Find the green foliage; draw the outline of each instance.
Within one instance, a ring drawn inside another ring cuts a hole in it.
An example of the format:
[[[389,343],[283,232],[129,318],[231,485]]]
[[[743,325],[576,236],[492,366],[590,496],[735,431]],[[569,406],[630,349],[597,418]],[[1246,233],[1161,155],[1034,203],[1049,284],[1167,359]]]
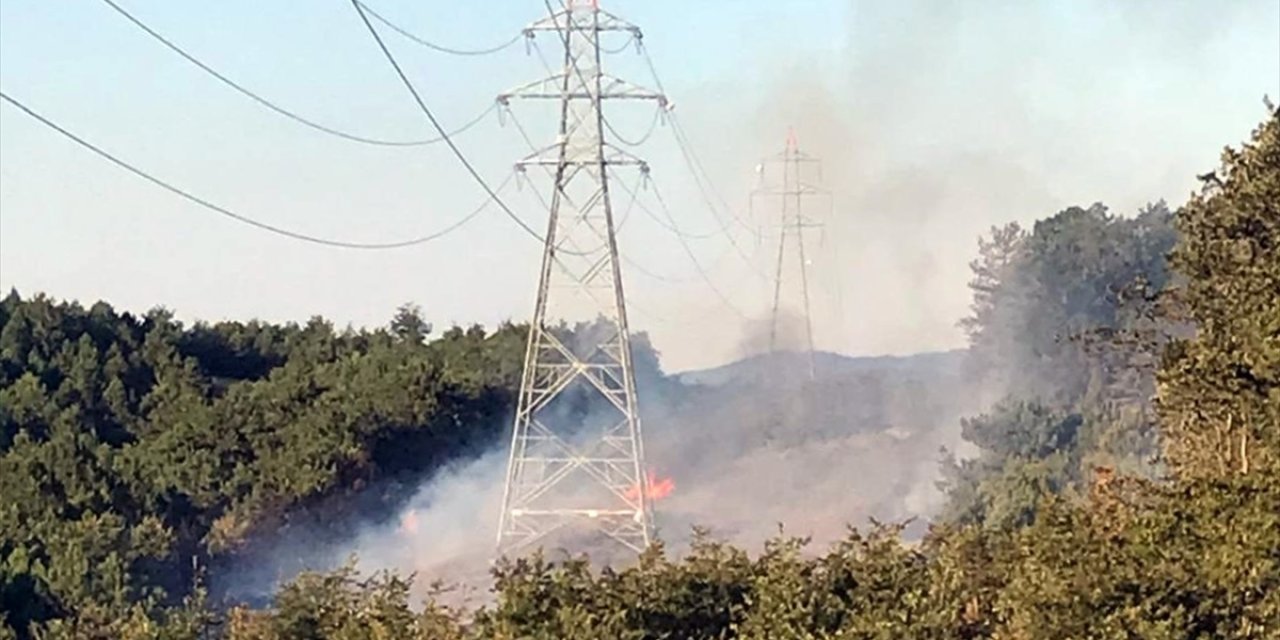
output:
[[[951,500],[943,520],[980,524],[1001,528],[1024,526],[1034,519],[1037,506],[1042,497],[1059,493],[1081,482],[1078,445],[1082,418],[1078,415],[1052,411],[1037,403],[1007,401],[996,406],[991,413],[962,421],[962,437],[981,448],[980,456],[958,462],[953,459],[944,461],[944,470]]]
[[[349,565],[330,573],[305,573],[280,589],[269,612],[255,612],[244,609],[231,610],[225,628],[225,640],[448,640],[461,637],[461,628],[446,611],[431,606],[422,612],[412,611],[409,598],[410,581],[386,574],[361,579]]]
[[[1147,207],[1134,218],[1115,218],[1102,206],[1072,207],[1037,223],[1029,234],[1015,224],[992,230],[991,238],[980,240],[980,257],[972,263],[973,315],[960,323],[970,336],[972,364],[993,388],[1003,389],[1008,395],[985,414],[963,422],[963,437],[980,451],[975,458],[958,462],[950,455],[943,461],[949,518],[999,527],[1022,526],[1033,520],[1041,497],[1080,490],[1094,466],[1117,467],[1152,476],[1157,444],[1150,398],[1155,388],[1149,346],[1127,338],[1140,331],[1161,336],[1173,329],[1167,322],[1151,323],[1149,310],[1133,294],[1164,287],[1170,279],[1164,256],[1174,242],[1171,212],[1161,203]]]
[[[405,304],[398,308],[397,312],[390,325],[390,332],[401,340],[415,344],[421,344],[432,330],[432,326],[425,320],[419,307],[413,304]]]
[[[1176,342],[1169,351],[1161,373],[1160,406],[1166,434],[1166,454],[1177,473],[1195,478],[1280,468],[1280,114],[1274,114],[1255,131],[1251,143],[1223,152],[1221,169],[1207,177],[1204,191],[1192,197],[1178,218],[1178,229],[1183,239],[1172,255],[1173,265],[1188,278],[1174,293],[1181,309],[1197,328],[1193,337]]]
[[[687,556],[676,561],[668,560],[660,547],[649,550],[634,567],[593,573],[585,558],[552,565],[537,555],[498,566],[494,573],[498,603],[477,612],[467,630],[470,638],[627,638],[631,639],[796,638],[864,638],[949,637],[969,623],[943,610],[956,599],[953,591],[940,591],[936,600],[930,591],[928,555],[901,545],[896,527],[878,527],[866,535],[855,532],[821,556],[806,553],[807,540],[780,537],[767,544],[764,552],[752,560],[741,550],[698,535]]]
[[[683,562],[670,562],[658,546],[642,556],[635,567],[594,575],[585,557],[554,565],[538,555],[500,564],[494,571],[497,604],[476,614],[473,632],[476,638],[676,638],[715,638],[742,622],[753,567],[744,552],[699,535]]]
[[[1138,320],[1133,306],[1126,303],[1126,294],[1139,284],[1159,291],[1169,280],[1165,256],[1174,243],[1173,215],[1162,202],[1147,207],[1133,218],[1115,217],[1100,203],[1087,208],[1071,207],[1036,223],[1030,234],[1014,224],[992,229],[991,239],[980,239],[980,257],[970,265],[974,273],[972,315],[960,323],[969,335],[973,357],[981,375],[1019,400],[1038,400],[1048,405],[1066,407],[1113,398],[1128,390],[1149,396],[1149,388],[1132,390],[1120,366],[1116,368],[1114,348],[1100,354],[1079,338],[1101,329],[1120,332]]]
[[[318,318],[302,326],[230,323],[184,327],[162,309],[138,318],[100,303],[88,309],[38,296],[25,301],[12,292],[0,305],[0,484],[5,490],[0,516],[0,606],[14,628],[25,632],[31,622],[98,616],[105,620],[142,616],[189,593],[195,565],[251,545],[259,531],[271,531],[284,514],[306,509],[377,479],[403,477],[407,482],[453,458],[489,443],[503,427],[519,372],[525,331],[509,325],[490,335],[478,328],[451,330],[430,344],[415,338],[402,309],[399,331],[339,332]]]
[[[91,620],[147,620],[178,604],[195,582],[195,569],[233,554],[245,554],[288,519],[339,530],[358,518],[326,518],[325,514],[364,509],[363,517],[384,517],[399,505],[421,478],[460,456],[477,453],[506,428],[520,377],[527,332],[519,326],[452,328],[428,342],[432,329],[416,306],[404,305],[385,331],[341,331],[317,317],[302,325],[226,322],[185,327],[160,308],[139,318],[99,302],[89,309],[39,296],[24,300],[15,291],[0,302],[0,582],[0,609],[15,630],[43,629],[57,637],[90,637]],[[657,358],[642,334],[634,339],[637,368],[658,377]],[[563,329],[568,340],[610,329],[597,323]]]
[[[1280,483],[1266,481],[1188,482],[1165,487],[1146,485],[1101,489],[1086,509],[1057,500],[1048,505],[1036,523],[1014,535],[1015,553],[1007,559],[1010,578],[996,607],[1012,637],[1040,638],[1069,637],[1179,639],[1184,638],[1271,638],[1280,630],[1280,559],[1275,553],[1280,537]]]

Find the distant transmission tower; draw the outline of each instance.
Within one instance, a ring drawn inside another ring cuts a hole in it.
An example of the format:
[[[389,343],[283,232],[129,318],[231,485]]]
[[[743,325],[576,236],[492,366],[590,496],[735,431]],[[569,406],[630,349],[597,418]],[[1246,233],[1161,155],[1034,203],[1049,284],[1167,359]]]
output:
[[[564,49],[562,71],[498,96],[504,106],[514,99],[546,99],[559,101],[559,133],[554,143],[517,163],[520,172],[533,165],[546,169],[553,183],[535,310],[529,335],[513,433],[498,533],[498,553],[508,554],[538,542],[554,532],[572,528],[598,531],[637,552],[653,541],[653,522],[638,410],[629,331],[609,189],[608,169],[627,164],[647,173],[647,164],[605,140],[604,100],[649,99],[666,109],[666,97],[602,73],[601,37],[615,31],[640,39],[640,29],[602,10],[591,0],[561,0],[557,11],[526,28],[528,38],[539,32],[556,32]],[[563,323],[578,321],[576,330]]]
[[[803,204],[806,199],[816,196],[829,198],[830,192],[820,186],[821,178],[821,161],[800,151],[793,131],[789,131],[784,152],[762,160],[758,168],[762,185],[751,193],[752,201],[761,196],[779,200],[780,210],[779,239],[774,284],[774,292],[771,316],[769,350],[776,353],[778,346],[778,336],[788,239],[793,237],[795,244],[795,259],[798,269],[808,360],[808,371],[811,379],[816,376],[815,351],[809,284],[809,272],[810,260],[806,253],[805,230],[819,228],[824,224],[805,215]],[[805,171],[807,166],[818,182],[811,182]],[[772,175],[780,172],[780,181]]]

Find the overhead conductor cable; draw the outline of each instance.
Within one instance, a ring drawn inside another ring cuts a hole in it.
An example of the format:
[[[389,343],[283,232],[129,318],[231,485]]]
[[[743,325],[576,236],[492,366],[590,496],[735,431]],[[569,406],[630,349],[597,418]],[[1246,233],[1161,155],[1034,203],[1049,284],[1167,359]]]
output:
[[[200,60],[165,37],[133,15],[112,0],[101,0],[106,4],[154,39],[216,79],[271,111],[312,129],[351,141],[380,146],[419,146],[432,144],[444,140],[445,134],[433,138],[414,140],[393,140],[373,138],[345,132],[313,121],[280,106],[238,83]],[[456,135],[465,132],[480,122],[496,109],[496,105],[491,105],[476,117],[453,130],[447,135]]]
[[[476,217],[494,198],[489,198],[477,208],[456,222],[441,230],[421,237],[403,241],[380,243],[360,243],[326,239],[289,230],[250,218],[220,206],[164,181],[111,154],[46,118],[0,90],[0,98],[22,111],[42,124],[119,167],[180,197],[219,214],[251,226],[273,233],[298,240],[332,247],[373,250],[402,248],[422,244],[446,235],[460,228]],[[514,173],[508,175],[499,188],[503,188],[511,179]]]
[[[509,218],[522,228],[525,232],[544,243],[544,239],[532,228],[514,213],[498,196],[494,189],[479,174],[440,124],[386,45],[366,14],[359,0],[351,0],[352,5],[380,50],[416,103],[453,153],[472,177]]]

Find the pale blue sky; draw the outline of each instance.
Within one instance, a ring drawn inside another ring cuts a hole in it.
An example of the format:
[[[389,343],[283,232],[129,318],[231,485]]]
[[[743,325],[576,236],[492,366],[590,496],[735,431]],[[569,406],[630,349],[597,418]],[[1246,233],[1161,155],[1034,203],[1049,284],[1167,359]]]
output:
[[[827,159],[826,181],[837,195],[835,217],[814,260],[820,264],[818,344],[847,353],[898,353],[961,345],[954,321],[966,311],[968,270],[977,235],[994,223],[1034,220],[1069,205],[1103,201],[1124,214],[1159,197],[1180,204],[1223,145],[1238,143],[1263,116],[1262,94],[1280,99],[1280,0],[983,2],[807,0],[789,2],[617,0],[603,6],[638,24],[688,135],[726,199],[742,206],[758,156],[776,151],[793,125],[803,146]],[[299,320],[320,313],[341,324],[382,325],[401,301],[417,301],[438,324],[524,319],[530,313],[539,247],[494,210],[443,240],[399,251],[361,252],[311,246],[262,233],[203,211],[116,169],[4,105],[0,110],[0,286],[140,310],[161,303],[185,318]],[[136,29],[99,0],[4,0],[0,5],[0,83],[6,92],[99,145],[191,191],[250,216],[308,233],[358,241],[394,240],[431,232],[462,216],[484,197],[444,147],[373,148],[325,136],[282,119],[213,80]],[[119,0],[129,11],[228,76],[311,119],[370,137],[429,137],[431,131],[344,0],[181,2]],[[689,280],[673,286],[624,270],[637,328],[650,330],[672,369],[713,364],[740,353],[745,331],[698,280],[676,241],[638,212],[619,237],[624,253],[650,270]],[[490,105],[494,94],[544,73],[537,58],[518,46],[487,57],[462,58],[429,51],[387,32],[386,37],[443,123],[459,124]],[[504,40],[545,11],[537,0],[476,2],[369,0],[371,7],[427,39],[455,47],[484,47]],[[715,228],[666,127],[637,152],[652,161],[654,180],[684,226],[694,232]],[[495,185],[527,149],[514,128],[492,116],[456,142]],[[723,240],[691,241],[719,286],[750,315],[762,313],[767,297]],[[521,121],[538,142],[551,141],[549,110],[520,104]],[[608,60],[610,72],[651,85],[643,60],[629,51]],[[637,136],[652,115],[644,106],[610,106],[618,126]],[[544,223],[527,186],[508,200],[535,227]],[[544,35],[542,47],[554,60],[555,37]]]

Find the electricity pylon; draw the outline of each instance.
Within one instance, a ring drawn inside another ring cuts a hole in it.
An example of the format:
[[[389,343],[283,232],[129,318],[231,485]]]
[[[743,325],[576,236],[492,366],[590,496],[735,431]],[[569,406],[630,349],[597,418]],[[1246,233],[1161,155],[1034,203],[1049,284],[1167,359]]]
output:
[[[821,182],[821,161],[799,150],[794,131],[789,131],[784,151],[763,160],[757,168],[762,185],[750,194],[753,205],[757,197],[780,198],[779,240],[774,281],[774,292],[771,316],[769,351],[776,352],[778,344],[778,331],[784,279],[786,249],[789,236],[794,237],[806,339],[809,378],[816,377],[815,352],[808,274],[809,260],[806,254],[805,230],[824,227],[822,222],[813,219],[804,213],[803,203],[807,198],[820,197],[830,198],[830,192],[807,179],[803,168],[810,167],[816,175],[817,180]],[[769,183],[771,175],[770,167],[780,167],[781,184]]]
[[[638,552],[650,544],[654,536],[628,324],[609,188],[609,168],[629,165],[647,173],[647,164],[605,140],[604,101],[619,99],[653,100],[665,110],[666,97],[604,74],[601,65],[601,37],[617,32],[639,39],[640,29],[602,10],[592,0],[560,0],[558,10],[525,28],[529,39],[539,32],[556,32],[563,47],[563,67],[558,73],[499,95],[498,102],[505,106],[517,98],[559,101],[559,130],[556,142],[516,163],[518,172],[533,166],[546,168],[552,187],[537,297],[528,341],[509,457],[498,535],[498,553],[508,555],[562,529],[586,525]],[[576,330],[563,324],[578,320]]]

